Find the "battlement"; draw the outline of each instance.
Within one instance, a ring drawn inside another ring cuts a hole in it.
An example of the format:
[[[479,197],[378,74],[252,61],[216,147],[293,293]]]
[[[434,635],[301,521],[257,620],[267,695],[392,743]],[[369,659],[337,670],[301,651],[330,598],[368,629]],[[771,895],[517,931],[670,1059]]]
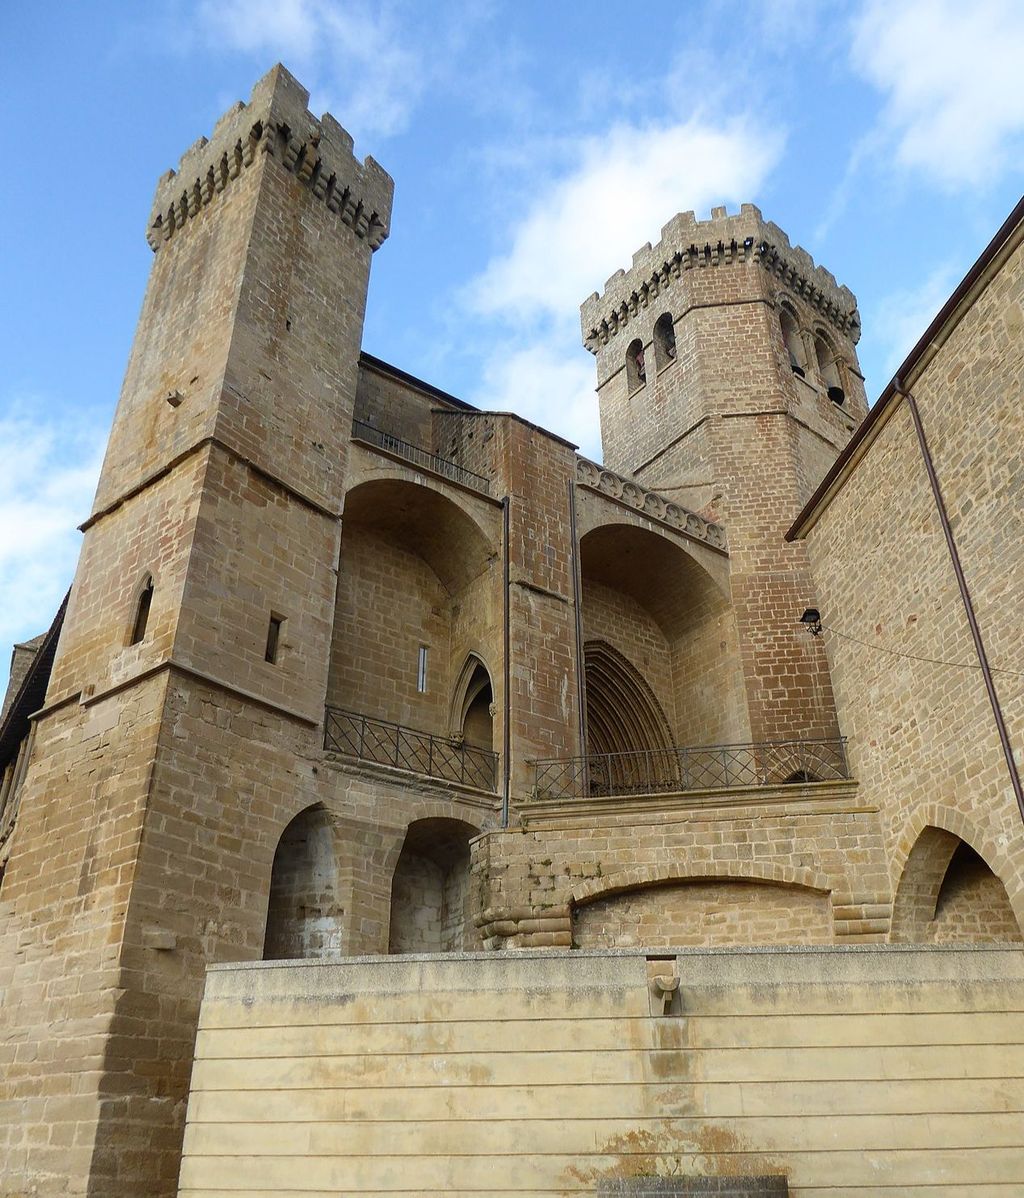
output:
[[[584,346],[594,353],[688,270],[755,262],[820,312],[835,327],[856,344],[861,330],[856,298],[848,288],[839,284],[830,271],[816,264],[808,251],[792,245],[786,233],[772,222],[765,221],[758,207],[743,203],[738,214],[729,215],[725,207],[713,208],[710,220],[698,221],[692,211],[678,214],[661,229],[661,239],[655,247],[648,242],[634,254],[630,270],[619,270],[607,280],[603,293],[595,292],[581,304],[581,323]]]
[[[360,163],[353,154],[353,137],[328,113],[317,119],[307,108],[309,92],[279,63],[254,86],[248,103],[238,102],[218,120],[211,138],[201,137],[182,155],[177,170],[170,170],[158,180],[146,236],[154,252],[167,242],[263,154],[271,154],[375,250],[388,237],[394,181],[371,156]]]

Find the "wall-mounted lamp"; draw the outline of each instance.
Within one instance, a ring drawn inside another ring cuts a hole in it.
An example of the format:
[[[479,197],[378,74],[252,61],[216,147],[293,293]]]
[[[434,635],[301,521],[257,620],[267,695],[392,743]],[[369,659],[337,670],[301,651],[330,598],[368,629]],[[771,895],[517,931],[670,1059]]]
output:
[[[808,631],[814,636],[820,635],[823,631],[820,612],[817,608],[809,608],[805,610],[800,618],[800,622],[807,627]]]

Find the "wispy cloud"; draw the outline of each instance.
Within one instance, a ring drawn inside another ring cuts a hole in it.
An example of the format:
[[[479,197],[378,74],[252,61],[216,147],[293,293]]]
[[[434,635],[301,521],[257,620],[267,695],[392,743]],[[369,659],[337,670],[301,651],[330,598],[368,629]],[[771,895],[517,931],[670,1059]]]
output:
[[[1021,85],[1021,64],[1024,59],[1024,7],[1016,0],[978,0],[966,6],[957,0],[914,0],[896,5],[887,0],[869,0],[853,18],[851,56],[854,69],[883,94],[885,101],[878,133],[884,160],[891,156],[904,168],[922,171],[944,187],[963,188],[983,186],[1008,168],[1024,139],[1024,89]]]
[[[886,376],[878,382],[883,383],[889,380],[914,346],[948,297],[956,280],[956,272],[952,266],[939,266],[924,281],[915,287],[889,292],[864,318],[876,332],[876,340],[880,343],[882,354],[880,362]]]
[[[282,59],[302,74],[303,82],[311,89],[313,108],[335,112],[358,136],[388,136],[404,130],[412,110],[431,77],[433,59],[428,60],[419,52],[408,21],[400,19],[400,10],[394,6],[335,0],[203,0],[197,11],[199,34],[216,50],[232,49],[241,53],[264,56],[269,60]]]
[[[753,200],[781,154],[784,137],[739,118],[717,124],[696,118],[671,125],[620,124],[598,137],[584,137],[564,159],[568,162],[534,189],[527,209],[510,217],[501,243],[507,245],[467,287],[463,302],[475,319],[492,321],[494,351],[483,370],[483,385],[473,401],[485,407],[513,407],[521,414],[579,443],[588,452],[597,452],[598,436],[592,359],[581,350],[577,315],[580,302],[618,268],[629,266],[634,251],[647,240],[657,240],[661,226],[676,211],[691,209],[706,214],[713,204]]]
[[[80,540],[76,526],[88,515],[102,458],[105,432],[83,422],[47,420],[43,403],[19,400],[2,406],[0,418],[0,439],[5,451],[5,469],[0,474],[0,694],[6,689],[10,645],[45,630],[74,574]]]

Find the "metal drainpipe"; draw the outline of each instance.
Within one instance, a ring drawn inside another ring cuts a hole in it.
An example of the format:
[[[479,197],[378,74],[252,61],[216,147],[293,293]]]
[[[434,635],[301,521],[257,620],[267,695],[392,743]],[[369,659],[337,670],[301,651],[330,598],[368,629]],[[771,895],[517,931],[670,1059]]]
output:
[[[509,827],[510,813],[511,763],[510,759],[511,737],[511,720],[510,699],[511,693],[510,664],[510,498],[507,494],[502,500],[503,514],[503,720],[503,774],[502,829]]]
[[[953,534],[925,434],[919,410],[912,394],[904,387],[898,377],[893,380],[894,388],[908,403],[932,492],[981,669],[1012,786],[1021,816],[1024,821],[1024,790],[1014,757],[1005,721],[997,693]]]
[[[578,699],[578,719],[579,751],[583,761],[583,797],[589,794],[588,762],[586,736],[587,720],[584,663],[584,639],[582,617],[582,589],[575,501],[575,483],[571,478],[568,483],[568,491],[570,522],[572,582],[573,587],[576,652],[576,675]]]

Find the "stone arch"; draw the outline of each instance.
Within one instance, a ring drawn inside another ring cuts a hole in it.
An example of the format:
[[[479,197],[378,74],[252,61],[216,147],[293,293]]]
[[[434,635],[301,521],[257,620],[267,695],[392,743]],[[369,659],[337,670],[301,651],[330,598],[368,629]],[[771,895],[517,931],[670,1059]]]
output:
[[[807,365],[806,350],[800,328],[799,320],[795,311],[789,304],[783,301],[780,305],[779,318],[784,342],[789,358],[791,368],[793,373],[802,378],[806,377]]]
[[[709,862],[631,869],[607,879],[594,879],[573,890],[573,944],[587,948],[668,947],[675,945],[799,944],[830,943],[834,938],[830,888],[826,879],[813,871],[753,862]]]
[[[493,751],[494,730],[493,721],[494,689],[491,675],[482,657],[475,652],[469,652],[454,689],[450,724],[453,734],[460,736],[467,745]]]
[[[646,385],[646,364],[643,343],[640,338],[636,338],[629,343],[626,352],[625,366],[627,381],[627,390],[630,394]]]
[[[719,581],[693,556],[673,540],[639,524],[611,521],[592,526],[580,539],[579,561],[582,586],[582,618],[585,643],[604,642],[625,659],[656,699],[668,727],[668,735],[654,736],[650,719],[642,725],[649,731],[637,744],[615,744],[616,751],[741,742],[749,739],[746,699],[735,620],[725,579]]]
[[[906,943],[934,939],[938,930],[934,924],[944,886],[955,858],[963,860],[962,845],[981,862],[1005,897],[1009,916],[1016,925],[1018,939],[1024,924],[1024,888],[1014,884],[1018,877],[1005,854],[958,810],[937,804],[930,804],[915,812],[904,827],[894,862],[897,881],[894,892],[891,941]],[[994,911],[998,909],[998,896],[990,885],[988,899]]]
[[[570,892],[571,903],[576,906],[625,891],[689,880],[723,880],[761,882],[810,890],[829,895],[834,887],[823,873],[803,867],[785,866],[770,862],[742,861],[693,862],[634,867],[578,883]]]
[[[352,488],[346,495],[327,705],[433,733],[447,733],[452,691],[452,646],[459,638],[458,612],[482,601],[489,588],[499,583],[498,546],[491,533],[459,502],[435,488],[390,475],[371,478]]]
[[[470,840],[479,834],[479,828],[463,820],[436,816],[415,820],[408,826],[392,879],[388,952],[393,953],[460,951],[478,946],[476,931],[472,921],[470,885]]]
[[[321,804],[315,804],[296,815],[285,828],[277,845],[272,866],[263,957],[267,960],[339,956],[343,950],[343,911],[331,816]]]
[[[155,588],[154,574],[147,570],[142,575],[134,588],[131,612],[131,619],[127,634],[126,644],[133,645],[140,643],[146,638]]]
[[[845,403],[845,391],[841,360],[830,336],[818,327],[813,334],[813,338],[818,374],[830,400],[838,405]]]
[[[655,356],[655,366],[659,372],[676,359],[677,353],[676,337],[673,318],[670,312],[665,312],[655,321],[653,341]]]

